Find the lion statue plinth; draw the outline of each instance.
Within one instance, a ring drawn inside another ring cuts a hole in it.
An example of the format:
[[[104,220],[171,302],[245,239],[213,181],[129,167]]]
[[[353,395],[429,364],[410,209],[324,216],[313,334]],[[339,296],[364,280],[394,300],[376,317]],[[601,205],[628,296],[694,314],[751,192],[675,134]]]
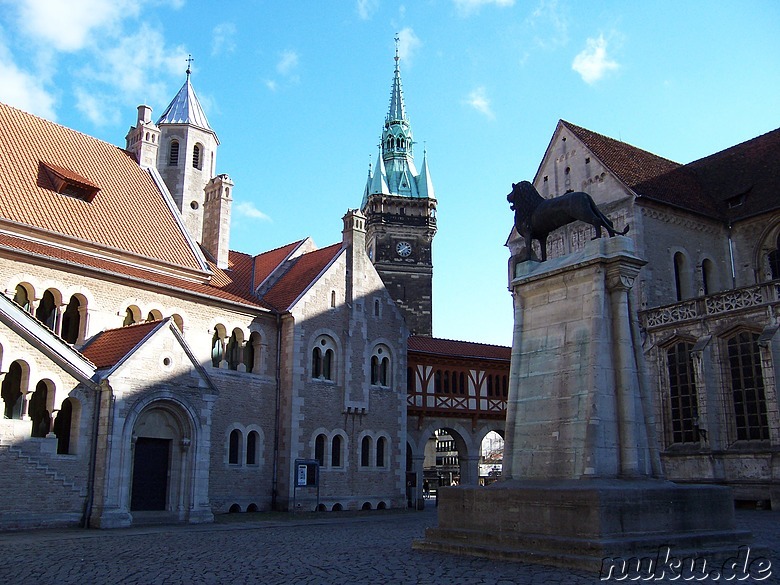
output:
[[[522,181],[512,185],[512,190],[507,196],[510,207],[515,213],[515,227],[519,235],[523,236],[526,246],[526,260],[531,260],[531,243],[534,238],[540,242],[541,261],[547,261],[546,243],[549,235],[552,231],[575,221],[582,221],[595,227],[595,239],[600,238],[602,234],[602,228],[608,233],[609,237],[626,234],[630,226],[626,226],[622,232],[615,231],[612,221],[601,212],[589,194],[582,192],[572,192],[550,199],[544,199],[530,182]]]

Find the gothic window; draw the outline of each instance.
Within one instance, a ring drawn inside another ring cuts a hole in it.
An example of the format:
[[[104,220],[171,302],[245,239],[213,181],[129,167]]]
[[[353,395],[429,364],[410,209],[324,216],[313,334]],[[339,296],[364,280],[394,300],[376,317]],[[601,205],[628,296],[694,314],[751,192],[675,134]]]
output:
[[[343,439],[340,435],[336,435],[332,438],[331,445],[331,467],[341,467],[343,458],[342,450],[343,446]]]
[[[371,451],[371,438],[368,436],[364,436],[361,442],[361,467],[370,467]]]
[[[202,161],[202,147],[200,144],[196,144],[193,149],[192,160],[192,166],[197,169],[201,169]]]
[[[24,400],[22,392],[22,385],[24,372],[20,363],[15,361],[10,365],[9,370],[3,379],[0,393],[4,404],[4,418],[9,419],[22,419],[22,409]]]
[[[371,360],[371,384],[386,387],[390,387],[390,365],[389,352],[387,348],[383,346],[377,346],[374,350]]]
[[[234,428],[230,433],[229,437],[228,454],[228,463],[232,465],[238,465],[241,460],[240,454],[242,438],[242,434],[240,430]]]
[[[691,353],[694,345],[686,342],[680,342],[669,348],[666,353],[669,382],[669,405],[668,414],[670,427],[668,435],[671,443],[697,443],[699,439],[698,434],[698,408]]]
[[[757,334],[743,331],[736,334],[727,340],[728,363],[729,367],[734,413],[734,422],[737,440],[769,440],[769,434],[766,402],[764,393],[763,380]]]
[[[312,379],[330,380],[334,379],[334,373],[335,345],[330,337],[324,336],[320,336],[316,341],[312,353]]]
[[[73,344],[77,342],[79,337],[81,321],[80,313],[81,304],[77,296],[72,296],[62,317],[61,333],[62,339],[68,343]]]
[[[318,462],[321,467],[324,466],[325,460],[325,452],[326,436],[323,434],[318,434],[315,440],[314,459]]]
[[[176,140],[172,140],[170,144],[169,152],[168,165],[171,166],[177,166],[179,158],[179,142]]]
[[[57,312],[56,302],[51,290],[46,290],[40,303],[35,315],[37,319],[52,331],[55,331]]]
[[[387,441],[385,437],[380,437],[377,439],[376,452],[376,467],[385,467],[385,461],[386,443]]]
[[[257,431],[250,431],[247,436],[246,459],[246,465],[258,465],[258,457],[259,435]]]

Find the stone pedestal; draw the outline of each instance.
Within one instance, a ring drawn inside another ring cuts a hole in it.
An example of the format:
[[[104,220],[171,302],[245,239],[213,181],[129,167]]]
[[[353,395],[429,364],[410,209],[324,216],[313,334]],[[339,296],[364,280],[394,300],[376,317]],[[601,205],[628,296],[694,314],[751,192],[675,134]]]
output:
[[[670,547],[676,556],[732,555],[751,535],[735,531],[733,505],[729,489],[717,486],[678,485],[663,480],[655,435],[654,407],[643,359],[635,311],[631,305],[631,286],[644,262],[633,253],[633,240],[621,236],[591,241],[581,252],[543,263],[527,262],[519,265],[511,284],[516,308],[505,441],[503,480],[486,488],[443,488],[439,495],[439,527],[427,530],[425,539],[414,544],[415,548],[520,560],[598,570],[605,557],[657,556],[660,547]]]

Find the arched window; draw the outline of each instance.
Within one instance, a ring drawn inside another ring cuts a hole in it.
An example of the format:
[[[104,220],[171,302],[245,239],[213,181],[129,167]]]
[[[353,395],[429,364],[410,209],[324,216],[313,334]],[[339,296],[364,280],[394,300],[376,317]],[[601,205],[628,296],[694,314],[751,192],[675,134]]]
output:
[[[53,332],[55,331],[57,312],[56,302],[53,294],[50,290],[46,290],[42,298],[35,315],[37,319]]]
[[[29,400],[28,413],[32,423],[31,437],[44,437],[51,431],[51,418],[49,408],[49,390],[45,381],[39,381]]]
[[[260,335],[256,332],[252,332],[250,337],[244,348],[244,353],[243,360],[247,372],[259,373],[259,368],[256,364],[256,355],[257,347],[260,343]]]
[[[780,234],[778,237],[775,250],[771,251],[768,255],[768,259],[771,277],[773,280],[780,278]]]
[[[68,343],[73,344],[77,342],[79,337],[81,321],[81,311],[80,313],[81,304],[79,300],[76,296],[72,296],[62,317],[61,332],[61,337]]]
[[[361,467],[366,467],[370,466],[371,454],[371,438],[368,436],[364,436],[361,442],[361,456],[360,463]]]
[[[241,363],[241,333],[234,330],[229,339],[226,350],[226,355],[229,369],[237,371],[239,363]]]
[[[324,336],[320,336],[316,341],[312,353],[312,379],[330,380],[334,380],[335,352],[335,345],[330,337]]]
[[[228,464],[237,465],[241,462],[241,456],[240,451],[241,449],[242,435],[241,431],[237,429],[233,429],[229,435],[228,458]]]
[[[727,340],[727,346],[734,413],[734,421],[737,440],[769,440],[769,431],[758,340],[759,335],[749,332],[739,332]]]
[[[704,259],[702,262],[702,283],[704,296],[717,292],[718,289],[717,284],[717,277],[714,263],[709,259]]]
[[[197,169],[201,169],[202,161],[202,147],[200,144],[196,144],[193,149],[192,162],[192,166]]]
[[[376,467],[385,467],[386,438],[382,437],[377,438],[376,455]]]
[[[257,431],[250,431],[247,436],[246,459],[246,465],[258,465],[258,457],[259,435]]]
[[[320,466],[324,466],[325,460],[325,454],[326,436],[323,434],[318,434],[315,440],[314,455],[314,459],[317,460]]]
[[[694,345],[686,342],[679,342],[666,351],[669,380],[669,414],[670,428],[668,434],[671,443],[695,443],[699,441],[698,424],[698,408],[691,353]]]
[[[371,375],[371,384],[389,388],[391,384],[390,354],[387,346],[379,345],[374,348],[370,363]]]
[[[168,166],[177,166],[179,159],[179,142],[176,140],[172,140],[170,144],[168,162]]]
[[[63,402],[59,412],[58,412],[53,425],[53,431],[57,438],[57,454],[68,454],[72,453],[72,431],[74,419],[73,399],[67,398]]]
[[[215,329],[212,339],[212,349],[211,353],[212,359],[212,367],[219,368],[221,363],[223,359],[224,352],[223,347],[223,341],[219,329]]]
[[[676,300],[679,301],[692,297],[690,280],[691,276],[688,264],[688,260],[682,252],[676,252],[673,257],[674,269],[674,276]]]
[[[343,438],[339,435],[334,435],[331,442],[331,467],[341,467],[343,458],[342,456]]]
[[[15,293],[13,300],[29,314],[31,306],[30,301],[29,294],[26,288],[20,284],[16,286]]]
[[[4,417],[7,419],[21,419],[23,402],[22,386],[23,372],[21,365],[17,362],[13,362],[10,366],[8,372],[3,379],[0,393],[4,403]]]

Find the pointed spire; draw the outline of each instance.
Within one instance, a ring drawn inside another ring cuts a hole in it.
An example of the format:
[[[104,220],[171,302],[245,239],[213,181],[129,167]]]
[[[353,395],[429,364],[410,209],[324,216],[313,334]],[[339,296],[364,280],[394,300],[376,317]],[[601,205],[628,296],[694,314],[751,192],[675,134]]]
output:
[[[427,150],[424,149],[422,167],[420,173],[417,178],[417,184],[419,196],[423,198],[435,199],[435,193],[429,170],[427,159]]]
[[[190,81],[192,56],[187,59],[188,65],[186,72],[187,77],[184,84],[157,121],[157,125],[166,124],[189,124],[211,132],[214,132],[210,126],[205,114],[201,106]]]
[[[390,107],[386,121],[390,123],[403,121],[408,122],[406,117],[400,73],[400,68],[399,63],[400,59],[399,52],[399,43],[400,39],[396,34],[395,41],[395,62],[394,75],[391,94]]]
[[[384,162],[380,151],[380,155],[378,158],[377,165],[371,183],[370,190],[370,194],[383,194],[388,195],[391,193],[387,183],[387,173]]]

